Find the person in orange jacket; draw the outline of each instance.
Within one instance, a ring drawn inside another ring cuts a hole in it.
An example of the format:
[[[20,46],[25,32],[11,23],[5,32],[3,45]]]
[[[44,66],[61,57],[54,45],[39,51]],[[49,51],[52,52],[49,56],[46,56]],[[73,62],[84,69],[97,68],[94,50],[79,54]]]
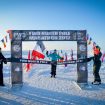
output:
[[[94,81],[93,80],[92,84],[101,84],[101,79],[99,73],[99,72],[101,65],[101,59],[100,61],[102,54],[100,50],[100,48],[101,47],[97,46],[93,48],[94,54],[93,60],[94,64],[93,65],[93,69]]]
[[[92,60],[93,60],[94,64],[93,62],[93,69],[94,81],[93,80],[92,84],[97,85],[101,84],[101,79],[99,73],[101,65],[101,59],[100,61],[102,54],[100,50],[100,47],[98,46],[94,46],[93,50],[94,54],[94,56],[86,59],[87,60],[83,60],[87,62],[88,62]]]

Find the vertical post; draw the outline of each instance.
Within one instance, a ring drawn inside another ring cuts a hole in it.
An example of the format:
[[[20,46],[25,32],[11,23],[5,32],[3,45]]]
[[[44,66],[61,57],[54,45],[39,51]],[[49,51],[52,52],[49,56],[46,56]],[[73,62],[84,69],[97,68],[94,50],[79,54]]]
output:
[[[11,58],[21,58],[22,56],[22,42],[23,41],[19,40],[18,35],[15,35],[15,31],[12,31],[13,39],[12,37],[11,44]],[[12,62],[11,65],[11,74],[12,86],[16,84],[22,84],[23,83],[22,76],[22,63],[18,63]]]
[[[77,40],[77,59],[86,59],[87,57],[87,46],[86,35],[86,31],[84,31],[84,33],[79,34],[81,35],[81,39],[79,40]],[[86,62],[84,63],[77,63],[77,75],[78,75],[77,79],[77,83],[87,83],[88,81],[88,74],[87,67],[87,63]],[[76,37],[80,38],[80,37],[77,33],[78,36]]]

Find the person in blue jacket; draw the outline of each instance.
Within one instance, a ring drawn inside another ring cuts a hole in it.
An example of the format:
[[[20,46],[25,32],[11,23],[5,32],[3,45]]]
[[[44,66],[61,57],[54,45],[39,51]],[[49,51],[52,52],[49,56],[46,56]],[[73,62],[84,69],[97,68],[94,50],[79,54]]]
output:
[[[57,50],[55,49],[53,53],[48,55],[49,58],[50,56],[51,60],[51,77],[54,77],[55,78],[56,73],[57,61],[59,59],[64,59],[57,54]]]

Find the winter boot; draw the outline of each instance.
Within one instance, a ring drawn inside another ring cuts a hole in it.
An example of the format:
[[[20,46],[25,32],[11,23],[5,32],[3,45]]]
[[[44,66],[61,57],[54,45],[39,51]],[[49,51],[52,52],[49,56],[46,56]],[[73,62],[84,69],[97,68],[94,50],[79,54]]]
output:
[[[96,81],[91,83],[94,85],[100,85],[102,83],[100,82]]]

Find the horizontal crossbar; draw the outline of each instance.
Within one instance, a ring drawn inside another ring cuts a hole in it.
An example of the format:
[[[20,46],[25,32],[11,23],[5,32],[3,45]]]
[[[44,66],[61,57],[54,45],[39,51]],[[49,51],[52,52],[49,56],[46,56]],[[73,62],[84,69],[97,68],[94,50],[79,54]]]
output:
[[[20,63],[28,63],[41,64],[52,64],[53,62],[52,61],[44,60],[34,60],[30,59],[18,58],[7,58],[7,62],[11,62]],[[80,60],[71,60],[63,61],[61,62],[57,61],[57,65],[68,64],[73,64],[80,63],[84,63],[83,59],[78,59]]]

